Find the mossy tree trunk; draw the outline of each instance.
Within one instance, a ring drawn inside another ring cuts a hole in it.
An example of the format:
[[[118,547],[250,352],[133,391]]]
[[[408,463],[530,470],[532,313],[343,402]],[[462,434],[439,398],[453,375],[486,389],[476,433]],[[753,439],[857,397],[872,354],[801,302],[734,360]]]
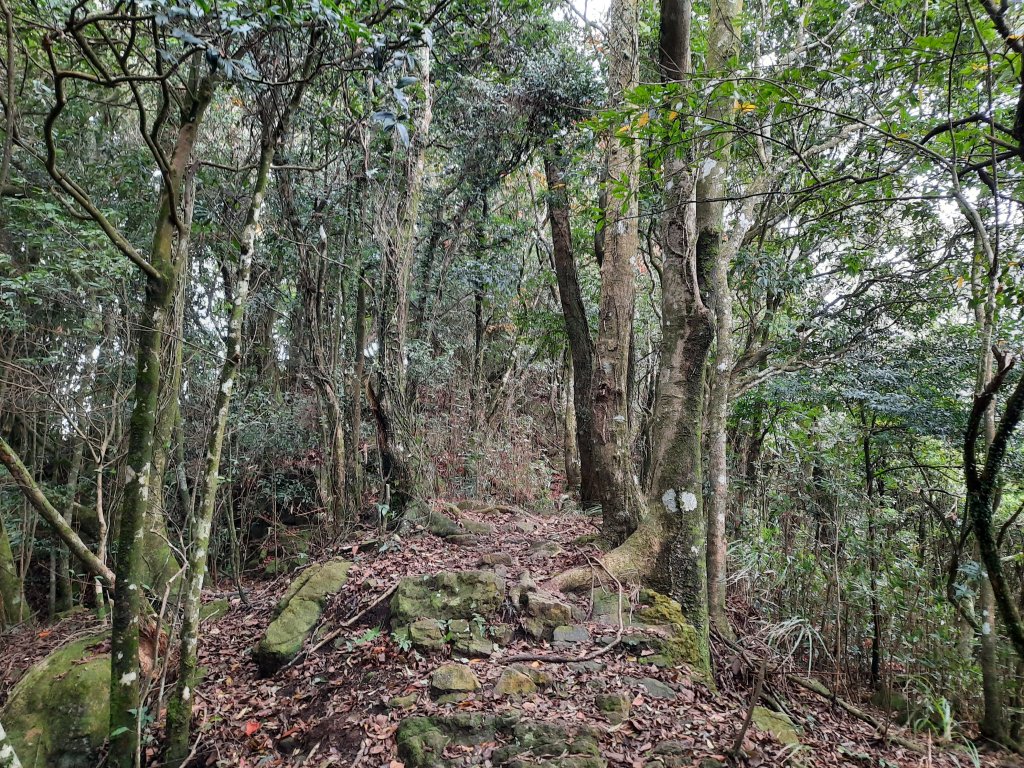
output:
[[[245,223],[241,232],[238,267],[233,286],[223,362],[214,407],[214,416],[207,442],[201,506],[193,517],[190,532],[184,607],[180,637],[178,678],[168,707],[166,761],[170,765],[182,765],[188,760],[194,693],[199,683],[198,650],[202,590],[206,573],[210,535],[215,512],[224,439],[230,411],[231,397],[242,358],[242,335],[254,259],[271,168],[276,154],[289,133],[292,117],[299,107],[313,68],[320,33],[313,30],[303,67],[291,98],[274,122],[272,115],[265,114],[259,156]]]
[[[140,620],[145,607],[142,593],[143,545],[150,489],[150,480],[160,388],[160,362],[164,323],[176,292],[180,266],[175,259],[174,238],[181,236],[178,203],[185,172],[197,140],[201,120],[213,96],[213,83],[204,77],[184,109],[164,181],[149,261],[144,302],[140,320],[133,408],[129,429],[127,480],[120,510],[115,593],[111,635],[110,764],[116,768],[132,768],[136,765],[142,716],[142,684],[139,654]]]
[[[665,162],[665,230],[663,236],[664,259],[662,279],[662,345],[653,423],[650,485],[639,526],[624,543],[607,553],[601,561],[617,578],[647,583],[677,600],[696,630],[697,653],[701,667],[709,668],[706,550],[707,534],[702,491],[702,433],[705,361],[714,335],[713,316],[702,300],[709,265],[696,248],[694,178],[690,172],[689,159],[670,146]],[[663,79],[668,83],[685,83],[690,68],[690,0],[663,0],[661,12],[661,63]],[[578,569],[555,576],[547,585],[558,590],[576,588],[590,584],[590,569]]]
[[[602,508],[602,536],[614,543],[622,542],[635,528],[640,511],[640,492],[635,477],[631,452],[632,433],[629,416],[629,378],[635,302],[635,259],[638,251],[637,202],[639,155],[634,141],[621,141],[618,132],[630,125],[613,128],[608,137],[605,163],[606,189],[602,235],[601,288],[591,391],[591,436],[594,470],[594,493]],[[607,48],[609,108],[625,107],[627,92],[639,83],[638,3],[634,0],[612,0],[609,11]]]
[[[2,724],[0,724],[0,768],[21,768],[21,764],[17,755],[11,742],[7,737]]]
[[[0,518],[0,627],[22,622],[26,615],[26,611],[21,580],[18,575],[8,533],[6,527]]]

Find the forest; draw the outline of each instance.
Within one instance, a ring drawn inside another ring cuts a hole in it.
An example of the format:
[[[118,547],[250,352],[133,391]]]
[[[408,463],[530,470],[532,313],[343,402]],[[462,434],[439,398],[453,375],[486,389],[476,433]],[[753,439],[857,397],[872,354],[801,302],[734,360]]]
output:
[[[995,767],[1024,765],[1024,340],[1024,5],[999,0],[0,0],[0,768],[351,766],[357,768]]]

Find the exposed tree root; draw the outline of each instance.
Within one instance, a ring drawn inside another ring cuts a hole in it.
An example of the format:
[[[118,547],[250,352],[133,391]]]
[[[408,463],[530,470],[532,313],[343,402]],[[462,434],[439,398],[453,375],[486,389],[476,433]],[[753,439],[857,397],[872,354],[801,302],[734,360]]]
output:
[[[652,510],[641,522],[640,527],[621,544],[600,557],[599,561],[604,570],[617,581],[631,584],[650,583],[655,574],[662,550],[667,546],[667,527],[662,515]],[[588,567],[580,567],[557,574],[542,584],[545,589],[564,593],[581,591],[591,584],[592,570]]]

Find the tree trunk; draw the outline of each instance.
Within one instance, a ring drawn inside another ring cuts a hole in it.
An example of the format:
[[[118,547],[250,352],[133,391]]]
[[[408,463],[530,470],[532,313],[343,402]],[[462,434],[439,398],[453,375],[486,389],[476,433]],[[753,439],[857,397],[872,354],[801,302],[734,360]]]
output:
[[[710,264],[710,293],[715,316],[716,351],[711,376],[707,418],[708,444],[707,470],[711,482],[708,497],[708,600],[710,621],[721,632],[731,634],[726,609],[727,547],[726,520],[729,487],[727,443],[727,424],[730,396],[730,378],[734,360],[732,301],[729,279],[731,257],[745,234],[746,220],[740,216],[738,228],[744,231],[734,233],[730,249],[723,247],[723,221],[727,174],[731,157],[732,132],[727,129],[734,113],[734,89],[728,79],[717,86],[707,109],[709,123],[717,126],[697,181],[696,219],[698,262]],[[738,36],[733,26],[742,8],[742,0],[712,0],[710,12],[710,29],[705,67],[709,76],[727,78],[738,54]]]
[[[21,768],[21,764],[15,751],[3,728],[2,724],[0,724],[0,768]]]
[[[396,224],[387,237],[380,269],[378,331],[380,351],[376,361],[377,386],[369,385],[367,390],[377,426],[377,440],[388,501],[393,515],[400,516],[419,494],[421,482],[418,471],[409,456],[411,424],[407,396],[406,344],[410,306],[410,280],[415,254],[416,226],[423,193],[425,154],[432,117],[432,91],[430,81],[430,50],[424,46],[416,52],[419,82],[423,90],[423,100],[414,120],[414,128],[404,165],[404,193],[398,204]]]
[[[581,506],[585,509],[598,505],[593,446],[591,387],[593,376],[594,345],[580,288],[572,242],[569,202],[562,166],[563,160],[560,149],[557,145],[545,152],[544,163],[548,192],[548,213],[551,232],[553,261],[571,361],[571,373],[567,380],[572,381],[572,405],[574,409],[574,442],[578,451],[579,477],[570,484],[570,489],[579,490]]]
[[[0,518],[0,627],[22,622],[26,617],[26,611],[22,588],[22,583],[18,576],[8,533],[6,527]]]
[[[119,518],[118,551],[111,638],[110,763],[114,768],[132,768],[136,764],[142,718],[142,685],[139,655],[140,619],[144,606],[142,595],[143,542],[150,489],[150,479],[160,384],[160,359],[164,321],[176,291],[179,270],[174,258],[174,239],[179,233],[178,213],[172,207],[180,197],[181,182],[197,139],[199,125],[213,94],[212,82],[204,79],[188,108],[176,138],[168,176],[161,195],[161,203],[150,254],[150,264],[158,276],[147,274],[146,295],[140,320],[133,410],[129,428],[127,478]]]
[[[676,598],[697,631],[700,665],[709,670],[706,551],[707,529],[704,517],[701,466],[705,360],[713,337],[713,317],[700,296],[709,264],[699,261],[696,247],[694,185],[687,160],[670,149],[665,165],[665,219],[662,300],[662,344],[652,435],[651,482],[640,526],[627,540],[601,558],[606,568],[622,580],[644,581]],[[668,82],[681,82],[689,71],[691,6],[689,0],[665,0],[662,5],[661,48],[663,78]],[[575,588],[590,584],[590,569],[578,569],[558,575],[547,583],[554,589]]]
[[[568,354],[564,358],[562,369],[563,393],[562,411],[563,415],[563,456],[567,490],[574,490],[581,487],[581,469],[577,438],[576,410],[574,404],[574,386],[573,367]]]
[[[56,534],[82,562],[90,574],[103,580],[109,587],[115,584],[115,574],[86,545],[78,536],[59,512],[47,499],[25,466],[7,442],[0,436],[0,462],[5,465],[24,496]]]
[[[626,187],[607,195],[603,225],[603,257],[601,261],[601,290],[591,392],[594,495],[602,507],[602,536],[614,543],[622,542],[636,527],[640,509],[640,493],[632,461],[629,416],[629,369],[635,300],[634,261],[638,251],[637,204],[639,162],[636,145],[631,141],[621,141],[616,132],[631,127],[627,124],[609,132],[605,165],[608,183]],[[639,72],[638,4],[635,0],[612,0],[609,11],[607,48],[608,64],[609,109],[624,106],[627,92],[638,84]]]

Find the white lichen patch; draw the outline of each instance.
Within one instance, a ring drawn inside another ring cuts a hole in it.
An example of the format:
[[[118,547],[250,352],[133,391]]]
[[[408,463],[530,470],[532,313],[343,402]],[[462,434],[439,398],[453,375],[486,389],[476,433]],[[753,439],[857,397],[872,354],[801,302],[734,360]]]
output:
[[[121,685],[127,686],[132,684],[137,678],[137,674],[133,671],[123,674],[119,681]]]
[[[696,495],[689,491],[685,491],[679,495],[679,500],[684,510],[688,512],[693,511],[697,508],[697,499]]]
[[[662,501],[667,511],[673,514],[678,513],[678,508],[676,500],[676,494],[675,490],[670,488],[662,495]]]

